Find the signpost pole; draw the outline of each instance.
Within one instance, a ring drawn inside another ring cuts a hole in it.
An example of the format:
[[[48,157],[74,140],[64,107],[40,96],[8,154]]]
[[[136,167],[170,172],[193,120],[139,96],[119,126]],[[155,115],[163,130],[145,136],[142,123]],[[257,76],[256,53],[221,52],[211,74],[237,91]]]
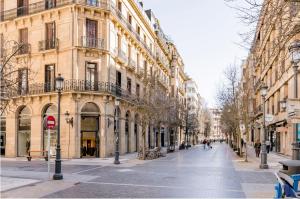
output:
[[[50,172],[50,128],[48,128],[48,141],[47,139],[48,145],[47,143],[48,147],[48,155],[47,153],[48,157],[48,175],[49,179],[51,179]]]
[[[53,130],[55,127],[56,126],[55,119],[53,116],[47,116],[44,121],[45,127],[47,128],[48,132],[47,146],[48,150],[47,154],[48,162],[48,173],[49,179],[51,179],[50,174],[50,139],[51,137],[50,130]]]

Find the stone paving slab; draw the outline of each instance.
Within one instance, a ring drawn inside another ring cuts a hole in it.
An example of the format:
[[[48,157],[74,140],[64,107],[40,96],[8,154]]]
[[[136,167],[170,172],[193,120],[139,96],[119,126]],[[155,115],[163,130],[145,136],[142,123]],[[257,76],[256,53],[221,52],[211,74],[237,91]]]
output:
[[[47,181],[35,184],[34,186],[27,186],[16,189],[12,191],[9,191],[1,193],[1,198],[40,198],[53,193],[67,189],[75,185],[71,182],[67,182],[63,180],[61,181],[56,181],[50,180],[52,181]]]
[[[29,179],[9,177],[5,177],[1,176],[1,183],[0,190],[1,192],[9,190],[14,189],[27,185],[29,185],[40,182],[40,180],[33,179]]]
[[[242,187],[245,194],[247,198],[273,198],[275,194],[274,191],[274,184],[262,184],[246,183],[242,183]]]

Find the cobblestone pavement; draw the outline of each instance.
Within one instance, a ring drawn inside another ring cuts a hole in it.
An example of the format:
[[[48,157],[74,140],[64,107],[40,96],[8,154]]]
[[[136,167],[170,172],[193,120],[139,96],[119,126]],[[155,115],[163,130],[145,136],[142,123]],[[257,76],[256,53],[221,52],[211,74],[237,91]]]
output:
[[[168,154],[166,157],[151,161],[141,161],[129,159],[122,164],[118,166],[100,161],[97,165],[94,160],[91,165],[79,163],[84,160],[74,161],[67,161],[63,162],[63,167],[64,181],[58,181],[49,180],[47,172],[46,163],[41,161],[25,162],[27,161],[2,161],[1,170],[1,176],[37,180],[36,183],[2,192],[0,197],[35,197],[58,198],[73,198],[116,197],[120,198],[125,197],[145,197],[149,198],[166,197],[173,197],[216,198],[220,198],[273,197],[274,184],[276,180],[272,172],[279,168],[275,167],[269,170],[259,170],[256,160],[249,157],[249,162],[244,162],[242,158],[237,157],[225,143],[221,144],[213,144],[213,149],[208,150],[204,150],[202,146],[195,147],[191,149]]]

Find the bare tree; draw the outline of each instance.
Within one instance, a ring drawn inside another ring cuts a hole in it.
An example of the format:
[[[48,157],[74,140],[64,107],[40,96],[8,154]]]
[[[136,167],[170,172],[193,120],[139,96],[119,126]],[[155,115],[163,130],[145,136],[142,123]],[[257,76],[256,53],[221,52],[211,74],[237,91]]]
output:
[[[270,32],[276,32],[275,38],[271,38],[272,40],[268,47],[270,55],[271,56],[281,51],[285,48],[285,43],[288,41],[298,33],[300,32],[300,27],[296,25],[297,21],[295,19],[300,10],[300,2],[297,0],[224,0],[229,7],[233,8],[236,12],[237,16],[240,20],[245,26],[245,31],[241,30],[240,35],[242,41],[238,43],[243,46],[252,51],[257,51],[258,49],[254,47],[259,45],[253,45],[257,43],[263,42],[263,36]],[[257,57],[256,60],[259,62],[261,58]],[[272,37],[273,35],[269,36]]]
[[[238,99],[239,95],[238,91],[239,85],[239,75],[238,68],[234,65],[232,65],[227,68],[224,72],[225,79],[223,84],[217,92],[217,100],[222,110],[221,117],[221,124],[223,132],[228,135],[230,143],[230,145],[233,145],[235,149],[236,148],[238,143],[239,137],[239,112]]]
[[[19,43],[12,40],[6,41],[1,37],[0,50],[0,71],[1,69],[0,77],[1,83],[0,87],[1,91],[0,96],[0,115],[3,115],[9,107],[10,100],[13,96],[17,95],[25,94],[28,89],[28,79],[30,70],[28,64],[28,58],[24,57],[17,56],[27,52],[29,48],[28,44]]]

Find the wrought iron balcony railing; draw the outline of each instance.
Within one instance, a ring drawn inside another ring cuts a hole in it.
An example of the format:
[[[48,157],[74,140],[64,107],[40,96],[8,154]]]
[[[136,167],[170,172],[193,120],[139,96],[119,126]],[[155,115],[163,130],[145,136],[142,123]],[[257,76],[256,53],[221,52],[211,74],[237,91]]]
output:
[[[74,4],[78,4],[82,5],[93,6],[95,7],[109,9],[109,8],[108,4],[106,0],[48,0],[41,1],[34,3],[30,4],[27,6],[12,9],[3,11],[4,12],[0,12],[0,21],[3,21],[15,19],[15,18],[28,15],[33,14],[47,10],[60,7],[67,5]]]
[[[98,38],[96,38],[83,36],[82,35],[80,45],[85,48],[91,48],[104,50],[105,48],[105,46],[104,39]]]
[[[31,51],[31,45],[27,43],[22,43],[14,47],[14,51],[18,50],[16,54],[19,55],[29,54]],[[19,51],[18,49],[19,47]]]
[[[53,49],[58,49],[59,41],[57,38],[56,39],[46,40],[39,41],[39,51],[41,51]]]
[[[140,76],[140,78],[144,76],[145,74],[145,72],[144,68],[141,67],[137,67],[137,74],[139,78]]]
[[[152,50],[141,38],[139,34],[136,32],[132,26],[119,10],[118,10],[114,4],[111,0],[50,0],[46,1],[40,1],[29,5],[25,7],[23,7],[7,10],[0,12],[0,21],[12,20],[18,17],[29,15],[48,10],[68,5],[75,4],[94,7],[104,9],[111,12],[112,13],[117,17],[124,26],[126,28],[131,32],[134,36],[144,47],[153,58],[155,58],[155,56]]]
[[[115,48],[114,51],[114,53],[118,61],[124,64],[128,62],[128,58],[125,52],[121,49]]]
[[[140,104],[144,102],[143,99],[131,93],[127,90],[123,89],[115,84],[114,83],[106,82],[91,81],[83,80],[65,80],[63,84],[63,87],[62,92],[81,92],[90,93],[109,94],[120,98],[124,100],[126,100],[132,103],[138,103]],[[5,96],[2,96],[8,99],[21,96],[38,95],[45,94],[53,92],[57,92],[56,91],[54,84],[48,83],[35,83],[37,84],[32,84],[28,85],[27,89],[20,93],[19,90],[5,92]]]
[[[137,65],[136,61],[132,60],[134,59],[129,58],[128,65],[127,66],[129,70],[134,71],[135,71]]]

